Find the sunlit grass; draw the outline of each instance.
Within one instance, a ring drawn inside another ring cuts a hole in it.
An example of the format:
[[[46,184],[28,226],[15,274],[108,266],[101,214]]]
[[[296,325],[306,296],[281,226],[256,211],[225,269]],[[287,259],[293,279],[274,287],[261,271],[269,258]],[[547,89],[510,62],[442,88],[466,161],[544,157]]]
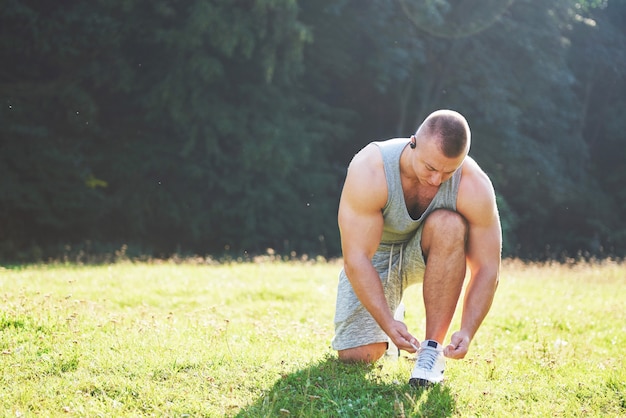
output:
[[[339,364],[330,348],[338,263],[314,262],[264,262],[223,264],[173,263],[120,263],[104,266],[44,265],[0,270],[0,410],[3,416],[349,416],[626,416],[626,370],[622,359],[626,342],[626,264],[612,262],[530,265],[506,261],[495,303],[464,361],[448,361],[445,386],[428,391],[417,391],[406,385],[413,361],[407,353],[397,362],[385,360],[374,366]],[[419,286],[406,291],[407,323],[417,337],[423,332],[423,311]]]

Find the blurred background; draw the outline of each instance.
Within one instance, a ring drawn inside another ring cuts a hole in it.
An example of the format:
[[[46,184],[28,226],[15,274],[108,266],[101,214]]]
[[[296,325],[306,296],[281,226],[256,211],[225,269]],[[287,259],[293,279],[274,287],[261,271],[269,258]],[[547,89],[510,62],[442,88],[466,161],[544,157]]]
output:
[[[504,255],[536,260],[576,257],[624,257],[626,248],[626,0],[463,0],[101,0],[85,1],[3,0],[0,10],[0,261],[29,262],[72,257],[92,257],[121,251],[131,256],[167,257],[180,256],[243,257],[264,253],[340,257],[336,212],[347,165],[354,154],[370,141],[411,135],[426,115],[439,108],[455,109],[467,117],[473,132],[471,155],[491,177],[496,190],[504,231]]]

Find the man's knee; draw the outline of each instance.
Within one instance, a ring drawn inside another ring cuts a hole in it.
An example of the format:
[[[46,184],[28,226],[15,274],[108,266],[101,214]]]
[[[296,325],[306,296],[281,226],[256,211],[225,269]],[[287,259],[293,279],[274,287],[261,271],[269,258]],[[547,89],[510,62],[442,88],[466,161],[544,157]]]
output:
[[[430,214],[427,218],[424,225],[424,230],[422,236],[422,249],[426,255],[431,245],[436,242],[443,244],[447,244],[456,246],[459,245],[465,246],[469,230],[467,222],[464,217],[455,211],[444,209],[438,209]]]
[[[464,217],[457,212],[446,209],[438,209],[430,214],[425,221],[425,230],[433,229],[439,232],[442,232],[448,235],[452,233],[456,236],[460,236],[464,239],[466,238],[468,230],[467,222]]]
[[[362,346],[344,350],[338,350],[338,357],[341,361],[348,362],[355,362],[374,363],[383,356],[387,349],[387,343],[376,343]]]

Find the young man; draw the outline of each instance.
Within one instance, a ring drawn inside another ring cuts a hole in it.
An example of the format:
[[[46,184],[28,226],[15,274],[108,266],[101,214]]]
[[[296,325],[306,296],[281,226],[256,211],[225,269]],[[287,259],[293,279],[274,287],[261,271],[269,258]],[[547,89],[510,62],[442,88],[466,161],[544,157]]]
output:
[[[460,360],[467,354],[471,341],[489,310],[497,287],[501,257],[501,230],[494,190],[488,177],[468,154],[471,140],[470,129],[464,117],[455,111],[439,110],[428,116],[413,136],[371,143],[357,153],[350,164],[340,200],[338,216],[344,262],[338,287],[333,345],[341,360],[374,362],[384,354],[390,342],[402,350],[419,354],[409,382],[414,385],[425,386],[443,381],[444,356]],[[420,344],[401,321],[393,318],[406,286],[422,281],[426,317],[424,341]],[[464,297],[461,328],[452,334],[448,346],[443,345],[461,293],[467,266],[471,272]]]

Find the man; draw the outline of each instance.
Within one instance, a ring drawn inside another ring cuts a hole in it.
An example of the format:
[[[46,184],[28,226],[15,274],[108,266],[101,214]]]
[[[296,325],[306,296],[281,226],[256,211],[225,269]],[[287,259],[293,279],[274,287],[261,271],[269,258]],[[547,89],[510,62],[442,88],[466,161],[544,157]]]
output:
[[[473,337],[490,309],[498,282],[501,257],[501,230],[494,190],[488,177],[468,154],[471,140],[470,130],[465,117],[451,110],[440,110],[429,115],[410,138],[398,138],[370,144],[357,153],[350,164],[341,197],[338,216],[344,262],[338,287],[333,346],[341,360],[374,362],[384,354],[390,342],[402,350],[419,354],[409,382],[416,386],[427,386],[443,381],[444,356],[455,359],[465,358]],[[425,339],[421,344],[394,315],[406,286],[423,282],[423,296],[425,307]],[[452,334],[448,346],[443,345],[461,293],[467,266],[471,272],[465,291],[460,329]]]

